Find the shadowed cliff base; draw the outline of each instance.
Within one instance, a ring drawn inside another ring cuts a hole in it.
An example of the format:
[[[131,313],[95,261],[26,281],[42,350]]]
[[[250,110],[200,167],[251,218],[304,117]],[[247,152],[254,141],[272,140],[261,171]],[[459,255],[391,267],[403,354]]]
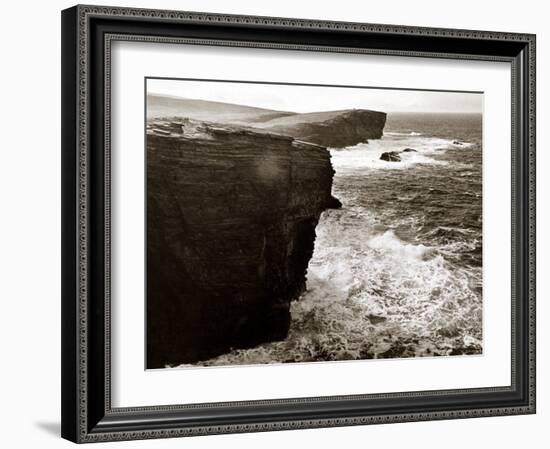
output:
[[[289,303],[304,291],[308,264],[313,252],[316,226],[323,209],[342,206],[331,194],[333,171],[329,153],[324,147],[299,141],[291,137],[252,131],[241,127],[203,123],[186,119],[149,121],[147,132],[147,368],[156,368],[203,360],[236,348],[251,347],[263,342],[286,339],[290,323]]]

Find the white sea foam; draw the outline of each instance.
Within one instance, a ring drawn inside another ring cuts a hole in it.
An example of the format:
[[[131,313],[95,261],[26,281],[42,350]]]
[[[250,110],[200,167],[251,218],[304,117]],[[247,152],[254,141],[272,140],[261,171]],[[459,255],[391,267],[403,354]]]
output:
[[[438,252],[436,248],[406,243],[399,239],[392,230],[373,235],[358,242],[357,234],[349,226],[346,232],[333,217],[345,211],[329,211],[319,228],[319,250],[315,254],[308,272],[308,291],[299,302],[293,305],[293,317],[300,316],[314,304],[323,309],[338,322],[338,313],[343,313],[338,307],[344,300],[348,309],[353,304],[354,321],[365,322],[365,316],[374,316],[386,320],[359,333],[374,347],[384,340],[385,333],[396,333],[405,338],[426,338],[435,340],[440,333],[451,336],[466,334],[479,341],[481,337],[478,327],[480,321],[481,307],[479,300],[470,288],[468,274],[452,268]],[[334,241],[334,235],[338,235],[338,249],[330,246],[329,241]],[[352,333],[359,332],[354,322],[348,330]]]
[[[359,144],[341,149],[331,149],[332,161],[336,170],[353,171],[358,171],[366,169],[384,169],[403,170],[419,165],[438,165],[443,166],[449,163],[444,160],[438,159],[437,155],[444,154],[446,150],[453,148],[468,148],[472,144],[466,143],[456,144],[451,140],[433,137],[426,137],[419,133],[410,133],[386,132],[381,139]],[[379,159],[383,152],[398,151],[401,162],[390,162]],[[403,152],[407,147],[416,151]]]
[[[426,246],[422,244],[416,245],[403,243],[402,241],[397,238],[392,230],[389,230],[384,233],[377,235],[368,241],[368,246],[374,250],[383,251],[389,251],[401,257],[410,258],[420,260],[428,257],[434,253],[434,249]]]
[[[374,227],[375,219],[365,210],[349,210],[344,209],[325,211],[317,228],[315,251],[307,272],[307,292],[290,306],[292,319],[289,335],[285,341],[264,344],[252,349],[236,350],[204,363],[210,365],[316,361],[314,360],[347,360],[365,358],[446,355],[458,346],[481,347],[481,303],[471,289],[469,274],[451,268],[435,248],[407,243],[398,238],[392,230],[376,233]],[[364,227],[358,236],[357,226],[360,221]]]
[[[384,132],[384,135],[389,136],[421,136],[422,134],[423,133],[415,132],[386,132],[388,131]]]

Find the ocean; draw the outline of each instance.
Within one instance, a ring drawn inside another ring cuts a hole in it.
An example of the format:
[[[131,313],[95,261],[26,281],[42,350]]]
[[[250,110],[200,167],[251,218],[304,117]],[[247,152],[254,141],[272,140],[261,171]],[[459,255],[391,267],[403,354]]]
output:
[[[291,305],[292,326],[286,340],[261,345],[252,349],[235,350],[198,365],[224,365],[466,355],[482,354],[482,116],[477,114],[421,114],[389,113],[382,139],[330,151],[335,172],[332,194],[344,204],[341,209],[324,211],[316,230],[315,250],[307,272],[307,291]],[[379,159],[382,152],[401,151],[407,148],[417,150],[401,153],[401,162],[387,162]]]

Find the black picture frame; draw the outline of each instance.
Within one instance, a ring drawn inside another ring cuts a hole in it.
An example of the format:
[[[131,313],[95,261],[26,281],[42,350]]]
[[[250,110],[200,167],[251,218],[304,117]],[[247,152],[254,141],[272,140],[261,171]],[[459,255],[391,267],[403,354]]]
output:
[[[62,437],[77,443],[242,432],[247,432],[535,413],[535,35],[525,34],[338,22],[77,5],[62,12]],[[510,121],[512,140],[512,344],[511,385],[507,387],[342,396],[205,404],[116,408],[111,407],[110,364],[110,203],[109,103],[110,43],[117,39],[151,41],[159,43],[190,41],[221,45],[270,48],[443,58],[509,61],[512,68],[512,116]]]

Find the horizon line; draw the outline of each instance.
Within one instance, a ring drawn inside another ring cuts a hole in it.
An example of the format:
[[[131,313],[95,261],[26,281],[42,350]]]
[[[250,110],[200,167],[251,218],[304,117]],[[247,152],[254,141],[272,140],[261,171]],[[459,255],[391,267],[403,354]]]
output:
[[[406,114],[421,114],[423,113],[428,114],[432,113],[443,114],[471,114],[482,115],[483,111],[449,111],[433,110],[425,111],[427,110],[418,111],[396,110],[382,111],[374,109],[352,107],[347,109],[325,110],[298,111],[273,109],[248,104],[228,102],[216,100],[212,100],[200,98],[181,97],[176,95],[157,92],[146,91],[146,96],[153,95],[183,100],[200,101],[246,107],[263,110],[277,112],[296,114],[321,113],[324,112],[335,112],[349,110],[366,110],[374,112],[380,112],[388,114],[392,113],[393,114],[399,113]]]

